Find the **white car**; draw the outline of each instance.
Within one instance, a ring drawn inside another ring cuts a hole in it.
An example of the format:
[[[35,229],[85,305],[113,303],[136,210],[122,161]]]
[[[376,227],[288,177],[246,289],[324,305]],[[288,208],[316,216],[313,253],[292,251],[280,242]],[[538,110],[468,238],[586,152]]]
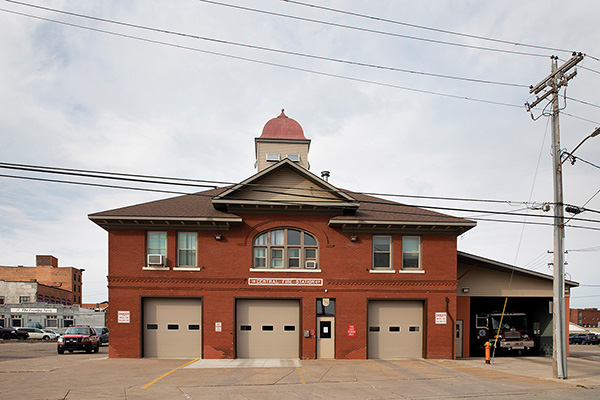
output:
[[[50,337],[49,341],[50,340],[57,340],[60,335],[56,332],[52,330],[48,329],[42,329],[43,332],[48,334]]]
[[[52,337],[52,334],[45,332],[42,329],[34,328],[21,327],[16,329],[27,332],[29,335],[29,339],[33,339],[49,341]]]

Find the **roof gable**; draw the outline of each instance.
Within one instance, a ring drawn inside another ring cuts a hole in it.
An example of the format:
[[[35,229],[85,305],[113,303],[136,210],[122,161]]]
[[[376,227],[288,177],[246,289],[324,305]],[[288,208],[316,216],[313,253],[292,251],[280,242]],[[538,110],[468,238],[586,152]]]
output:
[[[212,202],[215,208],[223,210],[257,209],[266,208],[270,209],[303,210],[334,209],[353,210],[357,209],[359,204],[354,198],[331,185],[327,182],[287,159],[285,159],[260,172],[214,197]]]

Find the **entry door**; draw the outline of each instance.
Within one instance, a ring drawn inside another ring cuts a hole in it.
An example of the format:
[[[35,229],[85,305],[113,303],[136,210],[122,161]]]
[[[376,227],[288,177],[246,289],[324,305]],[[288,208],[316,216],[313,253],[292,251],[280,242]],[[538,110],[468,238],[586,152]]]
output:
[[[457,320],[456,325],[456,338],[455,336],[456,344],[456,357],[458,358],[462,358],[463,356],[463,320]]]
[[[317,359],[335,359],[335,317],[331,316],[321,316],[317,318],[318,333],[317,338]]]

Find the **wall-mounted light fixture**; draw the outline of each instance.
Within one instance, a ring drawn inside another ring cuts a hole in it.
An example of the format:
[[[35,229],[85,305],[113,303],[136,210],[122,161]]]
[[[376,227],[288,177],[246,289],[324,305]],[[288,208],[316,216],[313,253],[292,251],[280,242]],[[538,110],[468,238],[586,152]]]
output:
[[[222,239],[222,235],[220,233],[216,233],[214,236],[215,240],[220,241]]]
[[[350,241],[352,242],[356,242],[357,240],[357,236],[355,235],[351,235],[350,237]]]
[[[468,287],[464,287],[461,289],[462,293],[468,293],[470,292],[470,288]]]

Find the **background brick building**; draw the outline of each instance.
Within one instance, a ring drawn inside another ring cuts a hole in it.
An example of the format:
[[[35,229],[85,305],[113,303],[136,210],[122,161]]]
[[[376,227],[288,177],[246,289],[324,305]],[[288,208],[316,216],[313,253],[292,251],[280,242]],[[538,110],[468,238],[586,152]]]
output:
[[[36,255],[36,267],[21,266],[0,266],[0,302],[7,303],[43,302],[50,304],[60,304],[64,305],[81,304],[82,294],[82,274],[84,270],[72,267],[59,267],[57,258],[50,255]]]

